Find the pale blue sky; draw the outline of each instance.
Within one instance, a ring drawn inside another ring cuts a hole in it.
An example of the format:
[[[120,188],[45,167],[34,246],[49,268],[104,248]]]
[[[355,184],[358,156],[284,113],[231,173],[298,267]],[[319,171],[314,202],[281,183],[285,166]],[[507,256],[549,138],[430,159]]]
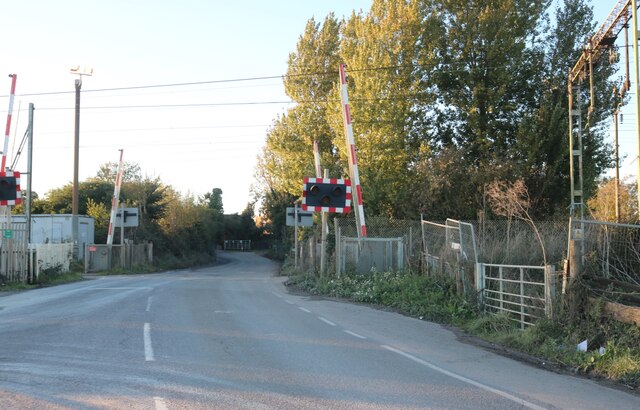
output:
[[[49,189],[61,186],[73,179],[74,79],[68,69],[75,64],[94,67],[94,76],[83,80],[81,128],[80,180],[95,175],[100,164],[118,159],[118,149],[123,147],[125,161],[140,163],[143,172],[157,176],[180,191],[201,195],[215,187],[222,188],[226,212],[241,212],[250,199],[249,190],[254,170],[255,158],[264,142],[266,130],[278,113],[282,113],[288,105],[272,104],[170,108],[121,108],[97,109],[93,107],[275,101],[287,101],[281,79],[109,92],[88,92],[97,89],[145,85],[185,83],[280,75],[285,73],[288,54],[293,51],[308,19],[314,17],[320,21],[332,10],[339,17],[370,6],[370,0],[239,1],[195,0],[168,1],[164,0],[23,0],[3,3],[0,30],[0,95],[9,94],[10,80],[4,74],[17,73],[18,79],[13,124],[20,138],[26,129],[28,102],[36,104],[33,189],[42,196]],[[0,101],[1,120],[4,125],[8,100],[5,96]],[[68,90],[68,94],[24,95]],[[24,157],[16,170],[27,171]]]
[[[22,0],[3,3],[0,31],[0,97],[0,120],[4,126],[10,81],[4,74],[18,73],[17,93],[11,134],[21,138],[26,128],[28,102],[36,104],[33,190],[41,195],[72,180],[73,174],[74,77],[69,72],[70,67],[78,64],[94,68],[94,75],[83,80],[81,129],[80,180],[95,175],[101,163],[118,160],[118,149],[123,148],[125,161],[139,163],[144,173],[157,176],[183,193],[201,195],[215,187],[222,188],[225,212],[241,212],[249,201],[256,156],[263,145],[267,128],[275,117],[288,107],[283,104],[223,105],[228,103],[287,101],[280,78],[257,81],[202,84],[193,86],[96,92],[90,90],[120,87],[198,82],[281,75],[285,73],[288,54],[293,51],[308,19],[314,17],[320,22],[331,10],[339,17],[350,14],[352,10],[369,9],[372,0],[283,0],[279,1],[157,0]],[[596,16],[603,20],[616,2],[596,1]],[[224,104],[204,107],[118,108],[123,106]],[[636,156],[632,137],[623,137],[631,152],[629,162]],[[631,128],[633,117],[626,114],[623,129]],[[15,169],[26,172],[26,154]],[[45,95],[27,95],[59,91],[68,93]]]

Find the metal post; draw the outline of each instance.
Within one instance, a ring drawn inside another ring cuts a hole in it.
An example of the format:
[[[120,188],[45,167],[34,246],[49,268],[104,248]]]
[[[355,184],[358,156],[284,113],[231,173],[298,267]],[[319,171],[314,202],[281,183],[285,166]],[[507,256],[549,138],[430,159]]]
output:
[[[321,244],[320,267],[320,276],[324,276],[326,273],[326,262],[327,258],[326,251],[327,247],[328,227],[328,212],[322,212],[321,217],[322,226],[321,237]],[[328,169],[324,169],[324,178],[329,178],[329,173]]]
[[[121,216],[120,235],[120,244],[123,245],[124,245],[124,203],[121,208]]]
[[[521,329],[525,329],[525,323],[526,319],[524,305],[524,292],[525,294],[524,285],[524,268],[521,267],[519,270],[520,270],[520,274],[519,278],[520,282],[520,311],[521,325]]]
[[[33,129],[34,103],[29,104],[28,126],[27,137],[28,143],[27,166],[28,179],[27,182],[27,196],[25,200],[26,231],[26,237],[27,251],[30,256],[35,251],[30,249],[29,245],[31,242],[31,221],[32,193],[32,177],[33,137]],[[29,263],[30,280],[33,284],[35,281],[35,267],[33,263],[33,258],[30,258]]]
[[[298,203],[294,202],[294,266],[297,270],[298,266],[298,211],[297,204]]]
[[[340,229],[338,225],[338,219],[334,218],[335,243],[336,267],[336,276],[340,279],[342,271],[341,266],[342,252],[343,250],[341,246]]]
[[[27,196],[25,204],[26,226],[27,244],[31,243],[31,218],[32,196],[32,187],[33,171],[32,167],[33,161],[33,137],[34,115],[34,103],[29,103],[28,130],[28,143],[27,166],[28,177],[27,188]]]

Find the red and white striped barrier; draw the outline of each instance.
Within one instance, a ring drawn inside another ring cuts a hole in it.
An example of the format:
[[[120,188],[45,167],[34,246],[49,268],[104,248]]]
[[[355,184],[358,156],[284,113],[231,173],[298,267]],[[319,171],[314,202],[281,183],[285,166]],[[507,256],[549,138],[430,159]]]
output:
[[[343,110],[343,116],[346,141],[349,163],[350,176],[354,186],[356,195],[354,207],[358,234],[358,237],[367,237],[365,219],[362,196],[362,191],[360,183],[355,144],[349,104],[345,68],[345,64],[339,64],[339,70],[341,85],[341,98]]]
[[[0,173],[6,171],[6,166],[8,150],[10,135],[11,123],[15,94],[17,75],[15,74],[11,74],[9,75],[12,79],[7,118],[5,133],[4,147],[2,153],[2,157],[0,169]]]
[[[121,148],[120,153],[120,157],[116,179],[115,183],[114,194],[112,198],[112,202],[110,218],[109,226],[108,228],[107,245],[113,245],[114,229],[114,225],[116,220],[118,205],[119,207],[119,196],[123,173],[123,151]]]

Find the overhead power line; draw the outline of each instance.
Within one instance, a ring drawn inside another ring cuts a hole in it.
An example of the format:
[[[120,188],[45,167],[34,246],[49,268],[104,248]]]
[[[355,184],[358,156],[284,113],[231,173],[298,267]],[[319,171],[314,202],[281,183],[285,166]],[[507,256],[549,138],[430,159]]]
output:
[[[288,104],[297,103],[291,100],[289,101],[260,101],[238,102],[208,103],[198,103],[176,104],[165,104],[143,105],[132,105],[110,106],[88,106],[82,107],[83,110],[100,109],[134,109],[157,108],[193,108],[202,107],[225,106],[257,105]],[[37,110],[70,110],[75,108],[73,107],[42,107]]]
[[[324,75],[329,73],[305,73],[286,75],[276,75],[256,77],[237,78],[233,79],[213,80],[193,82],[159,84],[131,86],[82,90],[83,93],[120,91],[127,90],[175,87],[182,87],[202,85],[239,82],[260,81],[278,79],[283,79],[287,77],[298,77]],[[19,97],[26,96],[38,96],[64,94],[74,93],[75,91],[64,90],[66,91],[57,91],[32,93],[18,94]],[[0,97],[9,97],[6,95],[1,95]]]
[[[114,91],[133,90],[174,87],[182,87],[215,84],[241,82],[262,81],[267,80],[306,77],[333,76],[337,76],[338,70],[305,72],[294,74],[287,74],[237,78],[189,82],[140,85],[96,89],[83,89],[82,93],[112,92]],[[441,72],[466,72],[468,68],[464,67],[457,69],[450,68],[442,69],[446,66],[439,62],[424,64],[410,64],[390,66],[366,67],[355,67],[347,69],[347,73],[363,72],[370,71],[381,71],[414,68],[432,68],[441,67]],[[17,97],[54,95],[69,94],[75,93],[75,90],[66,90],[62,91],[56,91],[16,94]],[[8,97],[8,95],[0,95],[0,98]],[[490,69],[497,67],[484,67]]]

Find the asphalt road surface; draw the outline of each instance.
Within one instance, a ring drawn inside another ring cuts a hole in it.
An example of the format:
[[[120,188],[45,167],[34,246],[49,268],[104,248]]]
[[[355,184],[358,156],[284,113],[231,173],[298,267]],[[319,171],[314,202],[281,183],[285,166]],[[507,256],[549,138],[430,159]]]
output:
[[[437,325],[369,307],[287,293],[281,277],[276,277],[277,265],[252,253],[221,253],[227,263],[210,268],[145,275],[100,277],[78,283],[31,291],[0,297],[0,408],[167,409],[425,409],[528,409],[554,408],[581,409],[640,409],[640,396],[606,387],[586,379],[558,374],[524,364],[459,341],[452,332]]]

